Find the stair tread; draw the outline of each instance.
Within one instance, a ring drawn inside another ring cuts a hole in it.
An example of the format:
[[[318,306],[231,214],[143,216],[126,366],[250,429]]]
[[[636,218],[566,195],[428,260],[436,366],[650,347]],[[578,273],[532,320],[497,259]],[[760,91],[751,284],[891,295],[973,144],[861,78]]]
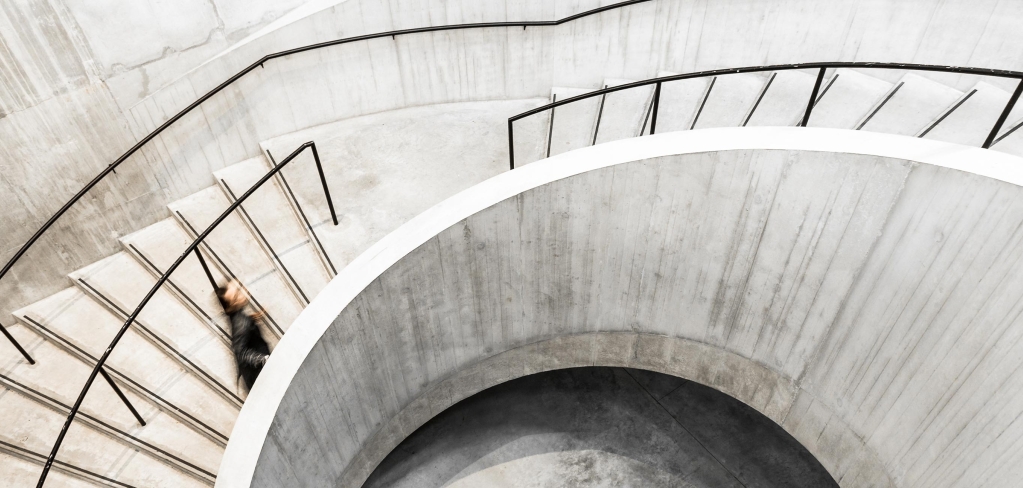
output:
[[[148,423],[144,426],[134,425],[135,420],[124,405],[110,405],[109,417],[118,416],[129,420],[132,424],[126,428],[114,426],[117,430],[103,429],[84,415],[77,418],[74,425],[96,437],[105,440],[111,448],[121,450],[136,450],[145,453],[159,462],[170,465],[174,470],[208,478],[217,472],[224,449],[206,438],[196,434],[170,417],[150,407],[141,399],[126,394]],[[54,409],[18,392],[11,391],[0,397],[0,407],[5,425],[32,425],[42,421],[48,424],[64,423],[68,409]],[[56,435],[37,439],[38,444],[22,443],[17,445],[40,452],[49,452],[49,444],[55,439]],[[15,431],[8,441],[18,438]],[[62,447],[62,459],[68,459]],[[125,438],[132,435],[137,441]],[[83,414],[94,416],[83,410]],[[108,424],[106,419],[99,420]]]
[[[710,81],[709,77],[672,81],[663,83],[660,97],[656,125],[656,132],[659,133],[690,129],[695,115],[698,110]],[[657,74],[658,77],[670,76],[678,73],[662,71]]]
[[[195,363],[206,372],[237,393],[234,383],[234,361],[226,338],[214,332],[214,325],[203,323],[183,304],[165,288],[161,288],[151,299],[139,315],[138,321],[163,340],[172,348]],[[102,300],[108,300],[122,312],[111,316],[118,322],[123,321],[141,301],[156,282],[155,278],[138,262],[126,252],[120,252],[74,272],[69,275],[80,287],[85,294],[94,291],[102,295],[82,303],[93,303],[97,307],[104,307]],[[46,318],[49,324],[65,318],[63,313]],[[72,312],[77,316],[81,314],[76,306]],[[106,343],[97,345],[100,352]],[[68,316],[66,322],[72,323],[73,319]]]
[[[811,127],[854,129],[867,114],[893,87],[892,83],[850,69],[840,68],[825,80],[807,125]]]
[[[230,215],[206,238],[206,242],[214,252],[241,281],[260,305],[266,308],[271,318],[285,331],[303,307],[286,280],[262,250],[236,211]],[[197,233],[201,233],[230,205],[221,190],[214,186],[169,204],[169,208]],[[205,256],[211,268],[217,266],[218,259]]]
[[[949,107],[962,97],[963,93],[946,85],[910,73],[903,76],[896,85],[897,90],[862,126],[861,130],[912,136],[917,134],[935,120]]]
[[[36,360],[36,365],[7,363],[4,367],[3,374],[24,385],[65,405],[72,405],[91,371],[91,367],[56,345],[44,339],[25,326],[17,323],[8,328],[12,335],[17,338]],[[109,415],[118,408],[124,408],[117,396],[108,388],[91,390],[82,406],[82,410],[108,422],[119,428],[128,429],[132,427],[134,420],[129,420],[121,416]]]
[[[37,483],[42,467],[41,462],[33,462],[6,452],[0,446],[0,478],[11,486],[33,486]],[[51,470],[47,478],[47,483],[56,486],[68,488],[96,488],[104,485],[87,481],[72,475],[64,473],[58,466]]]
[[[278,180],[274,178],[264,184],[243,205],[247,216],[266,240],[296,281],[302,293],[310,300],[324,288],[330,277],[303,223],[295,212]],[[237,197],[246,191],[271,169],[268,163],[262,156],[237,163],[213,173],[218,182]]]
[[[331,221],[322,187],[309,151],[302,154],[282,171],[338,271],[367,248],[400,225],[459,191],[508,170],[507,122],[509,117],[541,105],[545,100],[529,99],[456,103],[408,108],[342,120],[280,136],[260,144],[279,161],[304,142],[315,140],[339,220],[337,227]],[[528,135],[522,126],[539,133],[545,143],[548,128],[542,113],[515,122],[516,145]],[[459,159],[473,164],[456,164],[451,154],[459,154]]]
[[[515,166],[519,167],[546,158],[546,141],[548,133],[550,110],[544,111],[515,121],[513,126]],[[535,100],[535,106],[529,106],[526,110],[544,105],[550,102],[549,98]]]
[[[124,393],[147,422],[146,427],[141,427],[113,391],[101,378],[97,378],[82,404],[80,422],[88,424],[90,428],[100,429],[88,421],[90,417],[106,424],[107,428],[126,433],[210,472],[215,472],[218,467],[216,461],[222,454],[223,448],[189,426],[162,412],[153,404],[121,385]],[[0,385],[13,380],[26,388],[61,405],[58,411],[49,401],[11,390],[3,394],[3,400],[16,395],[20,405],[30,405],[32,410],[39,409],[51,411],[59,417],[65,417],[91,371],[92,367],[19,324],[11,328],[11,332],[24,344],[37,361],[36,365],[6,366],[3,373],[11,380],[0,379]],[[25,413],[7,403],[0,410],[0,415],[8,422]],[[137,449],[137,444],[124,440],[119,442]],[[148,452],[159,457],[165,456],[143,446]],[[52,442],[54,438],[43,437],[43,443]],[[108,430],[104,435],[109,436],[113,432]]]
[[[926,138],[974,146],[979,146],[983,144],[1004,108],[1010,97],[1010,93],[986,82],[980,81],[969,90],[967,94],[973,93],[922,136]],[[1020,118],[1023,114],[1023,104],[1016,104],[1011,112],[1007,120],[1012,121]],[[1012,126],[1007,124],[1006,129]]]
[[[207,486],[207,484],[155,458],[145,451],[134,452],[135,448],[99,432],[77,421],[70,427],[62,445],[58,459],[64,462],[125,483],[138,486]],[[35,452],[48,454],[65,420],[65,416],[53,410],[37,407],[23,397],[15,395],[4,395],[0,400],[1,410],[6,415],[17,414],[15,422],[5,422],[5,428],[0,434],[1,440]]]
[[[549,144],[551,157],[552,156],[591,145],[594,125],[598,114],[600,97],[592,97],[555,108],[553,122]],[[590,88],[562,87],[553,87],[551,94],[552,101],[563,100],[594,91]]]
[[[138,261],[145,263],[151,274],[158,275],[167,270],[192,241],[174,218],[168,218],[121,238],[122,243],[128,252],[136,256]],[[216,324],[216,333],[229,338],[229,328],[223,315],[223,311],[215,296],[214,290],[193,252],[171,275],[169,290],[176,293],[180,290],[183,299],[199,311],[202,320]]]
[[[1023,117],[1018,116],[1014,119],[1010,116],[999,133],[1000,141],[997,137],[995,142],[990,149],[1023,157]],[[1023,103],[1017,103],[1017,108],[1020,108]],[[1014,108],[1013,112],[1017,111]]]
[[[793,126],[800,122],[805,112],[816,79],[816,75],[801,71],[791,70],[773,72],[770,84],[751,113],[747,115],[748,120],[745,126]]]
[[[695,129],[717,127],[737,127],[741,125],[745,117],[755,102],[768,78],[760,73],[741,73],[716,76],[712,81],[713,85],[700,112],[695,125]]]
[[[596,143],[600,143],[638,136],[644,129],[644,122],[648,115],[648,111],[654,90],[654,85],[645,85],[607,94],[603,101],[603,107],[600,113],[600,120],[596,135]],[[603,86],[612,87],[636,81],[627,79],[605,79]]]
[[[187,371],[132,328],[127,331],[107,361],[110,367],[124,374],[144,387],[226,435],[233,425],[238,409],[212,390],[209,385]],[[101,355],[123,322],[101,305],[79,290],[72,288],[14,312],[20,321],[33,320],[95,358]],[[91,370],[91,365],[82,364],[82,368]],[[54,393],[61,394],[58,389],[54,387]],[[84,384],[84,378],[78,384]]]

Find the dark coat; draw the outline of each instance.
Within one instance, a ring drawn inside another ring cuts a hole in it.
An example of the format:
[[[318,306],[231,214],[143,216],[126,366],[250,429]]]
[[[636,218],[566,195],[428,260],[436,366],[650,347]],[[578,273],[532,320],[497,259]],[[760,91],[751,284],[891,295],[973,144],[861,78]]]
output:
[[[235,357],[238,369],[239,375],[244,381],[248,389],[251,389],[270,353],[268,345],[262,337],[255,321],[249,314],[239,311],[229,315],[232,330],[231,347]]]

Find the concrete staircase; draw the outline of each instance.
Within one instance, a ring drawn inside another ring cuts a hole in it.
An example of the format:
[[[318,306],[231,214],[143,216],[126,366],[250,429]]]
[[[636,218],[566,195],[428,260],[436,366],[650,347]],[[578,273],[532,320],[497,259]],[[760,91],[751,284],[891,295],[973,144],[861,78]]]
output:
[[[253,195],[204,242],[200,249],[216,282],[238,277],[270,318],[262,334],[274,345],[301,311],[348,262],[390,231],[448,196],[507,170],[506,118],[546,103],[542,98],[415,107],[333,122],[262,142],[262,156],[242,161],[212,174],[211,186],[169,205],[167,219],[120,238],[123,251],[69,274],[70,288],[18,310],[10,331],[37,361],[33,366],[0,339],[0,420],[0,478],[5,486],[32,486],[68,412],[96,360],[131,311],[192,239],[278,160],[305,141],[316,141],[341,223],[332,226],[320,183],[308,151]],[[192,254],[151,301],[109,359],[106,370],[147,423],[142,427],[103,378],[98,378],[62,448],[49,483],[53,486],[211,486],[245,393],[237,378],[229,346],[230,330],[199,260]],[[894,84],[857,71],[838,69],[825,77],[809,126],[886,132],[979,146],[1010,96],[1008,92],[982,81],[966,93],[909,73]],[[663,84],[656,132],[728,126],[797,125],[814,82],[814,74],[792,71],[677,81]],[[519,165],[589,145],[650,133],[653,90],[652,85],[585,100],[523,119],[515,124],[516,160]],[[553,87],[550,99],[562,99],[631,80],[606,79],[587,87]],[[1015,131],[992,148],[1023,156],[1023,131]],[[1023,108],[1011,114],[1006,130],[1022,122]]]

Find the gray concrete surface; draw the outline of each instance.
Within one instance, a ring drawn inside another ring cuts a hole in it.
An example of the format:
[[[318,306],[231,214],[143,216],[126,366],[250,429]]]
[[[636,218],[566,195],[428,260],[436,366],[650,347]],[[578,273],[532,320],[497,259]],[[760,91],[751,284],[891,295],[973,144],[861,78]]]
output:
[[[132,473],[155,471],[146,465],[158,461],[171,468],[150,486],[194,483],[197,465],[200,484],[213,481],[226,441],[246,392],[239,384],[233,356],[228,348],[230,331],[209,282],[193,254],[141,313],[137,325],[129,330],[108,362],[112,372],[136,383],[122,386],[149,424],[141,429],[111,390],[100,381],[90,393],[76,427],[85,429],[87,436],[69,438],[60,459],[120,481],[139,482]],[[320,238],[333,250],[339,267],[396,227],[446,197],[505,170],[501,130],[508,114],[528,109],[540,101],[526,100],[444,105],[400,110],[330,124],[268,142],[268,147],[292,149],[291,140],[317,139],[327,170],[344,226],[337,232],[329,222],[319,180],[310,157],[288,168],[288,180],[300,198],[310,195],[304,206],[317,226]],[[0,435],[0,440],[46,455],[59,424],[76,398],[95,359],[109,343],[112,334],[156,280],[192,240],[181,218],[201,230],[228,205],[228,186],[239,195],[269,169],[264,158],[254,158],[216,172],[219,183],[169,205],[182,213],[120,239],[126,249],[69,274],[75,286],[16,310],[18,324],[10,330],[39,362],[30,366],[5,340],[0,342],[5,387],[14,389],[5,396],[0,389],[0,421],[29,428]],[[284,329],[304,305],[285,273],[287,269],[311,300],[327,281],[323,264],[311,249],[311,236],[276,181],[259,189],[244,206],[252,220],[238,212],[208,239],[214,250],[245,282],[255,298]],[[217,259],[205,254],[215,280],[223,282],[226,276]],[[0,467],[0,483],[21,477],[14,464]],[[146,456],[91,456],[90,447],[114,454],[141,450]],[[264,327],[262,333],[272,346],[278,341],[275,331]],[[460,154],[473,164],[452,165],[450,154]],[[365,222],[365,232],[353,232],[357,222]],[[260,236],[275,250],[269,253]],[[48,403],[47,396],[64,405]]]
[[[750,149],[687,154],[619,164],[558,179],[492,205],[443,230],[378,274],[318,338],[283,395],[261,451],[251,486],[314,484],[360,485],[391,449],[441,410],[487,387],[534,372],[584,365],[627,366],[674,374],[724,391],[775,421],[807,448],[842,486],[1012,486],[1023,468],[1014,448],[1023,401],[1018,363],[1018,297],[1023,295],[1023,277],[1014,271],[1021,252],[1023,209],[1019,186],[955,170],[888,157],[811,151]],[[529,166],[521,174],[538,174],[546,166]]]
[[[618,368],[575,368],[531,375],[487,389],[449,408],[413,433],[378,466],[364,488],[390,487],[491,486],[499,487],[737,487],[838,487],[821,465],[783,429],[749,407],[713,389],[675,377],[641,370]]]
[[[1013,48],[1023,13],[1014,2],[827,2],[807,11],[803,2],[704,3],[682,0],[660,0],[553,28],[465,31],[366,42],[289,57],[266,65],[176,124],[95,191],[52,232],[0,288],[0,316],[63,287],[60,276],[117,251],[115,239],[166,217],[162,206],[212,184],[210,172],[255,156],[262,140],[339,119],[416,105],[545,96],[553,85],[596,88],[606,78],[643,79],[663,70],[685,71],[756,64],[829,60],[896,61],[1012,68],[1023,62]],[[0,13],[0,32],[5,33],[0,75],[0,100],[12,100],[0,112],[0,154],[5,176],[0,181],[0,207],[6,210],[0,222],[0,260],[6,260],[65,200],[127,148],[206,91],[265,54],[315,42],[393,29],[464,22],[559,18],[602,4],[593,0],[460,2],[456,6],[422,0],[349,0],[251,38],[225,53],[229,41],[274,17],[297,2],[191,1],[168,6],[158,2],[135,2],[129,7],[103,2],[18,0]],[[979,81],[969,77],[934,75],[934,79],[963,90]],[[811,18],[805,30],[780,28]],[[1001,89],[1012,89],[1010,80],[991,80]],[[958,42],[943,42],[953,28]],[[185,10],[192,23],[180,23]]]
[[[436,105],[395,110],[331,123],[264,141],[260,146],[279,161],[308,140],[316,142],[339,221],[338,227],[333,224],[311,152],[305,152],[282,171],[334,264],[339,270],[370,246],[402,224],[448,197],[507,170],[508,162],[506,131],[508,117],[543,104],[543,99],[525,99]],[[534,126],[534,131],[516,130],[523,140],[542,141],[546,136],[545,127]]]

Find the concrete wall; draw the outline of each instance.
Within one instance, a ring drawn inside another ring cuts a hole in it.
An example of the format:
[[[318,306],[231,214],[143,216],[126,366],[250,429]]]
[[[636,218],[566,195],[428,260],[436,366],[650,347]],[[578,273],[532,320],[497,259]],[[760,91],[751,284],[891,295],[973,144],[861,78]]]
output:
[[[1015,263],[1023,256],[1023,174],[1019,158],[944,143],[824,129],[746,128],[668,133],[577,150],[495,177],[442,203],[391,234],[346,268],[298,318],[275,352],[238,419],[218,477],[218,486],[360,485],[388,452],[427,420],[462,399],[495,384],[535,372],[588,365],[633,367],[670,374],[717,388],[767,415],[803,444],[842,486],[1013,486],[1023,469],[1018,418],[1023,411],[1019,299],[1023,294],[1023,277]]]
[[[163,204],[212,184],[210,171],[255,155],[260,140],[340,118],[413,105],[487,99],[544,96],[553,85],[597,86],[604,77],[649,77],[661,70],[687,71],[725,66],[821,60],[908,61],[1023,69],[1018,23],[1023,7],[1014,2],[974,1],[785,2],[661,0],[606,13],[557,28],[462,31],[370,41],[298,55],[270,63],[205,104],[151,144],[79,205],[0,286],[0,315],[64,286],[63,274],[116,250],[114,238],[166,216]],[[555,19],[596,6],[597,0],[432,2],[425,0],[350,0],[253,37],[176,79],[176,74],[225,46],[201,39],[226,39],[259,23],[236,2],[119,7],[116,15],[102,15],[111,4],[88,2],[49,3],[25,0],[5,6],[2,22],[20,28],[4,29],[4,63],[5,114],[0,119],[0,207],[5,208],[0,235],[0,259],[6,260],[76,189],[133,143],[190,102],[263,54],[312,42],[400,28],[482,21]],[[168,28],[136,28],[154,19],[166,19]],[[943,76],[942,80],[964,88],[973,81]],[[169,28],[187,6],[189,22]],[[127,27],[123,37],[110,37],[113,25]],[[160,38],[171,51],[155,49],[150,40]],[[274,9],[294,4],[274,2]]]

